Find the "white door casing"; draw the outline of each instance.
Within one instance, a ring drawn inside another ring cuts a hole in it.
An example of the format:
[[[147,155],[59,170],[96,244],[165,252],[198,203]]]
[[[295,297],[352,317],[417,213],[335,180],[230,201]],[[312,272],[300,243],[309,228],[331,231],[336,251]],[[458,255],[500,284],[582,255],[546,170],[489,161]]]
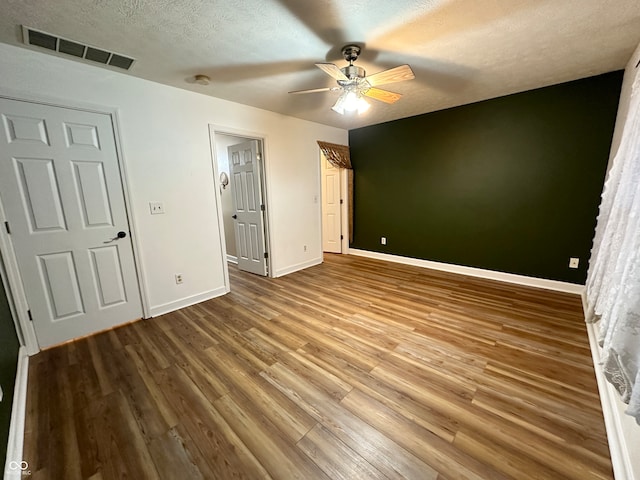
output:
[[[322,233],[323,251],[331,253],[342,253],[342,248],[341,229],[342,225],[341,212],[341,170],[333,165],[326,159],[325,155],[321,153],[322,169],[321,167],[322,179]]]
[[[230,185],[232,193],[234,211],[236,246],[236,251],[239,269],[263,276],[267,276],[267,264],[264,228],[264,202],[262,194],[261,155],[257,139],[228,147],[229,166],[231,174]]]
[[[10,227],[11,238],[40,347],[46,347],[143,317],[112,123],[109,115],[4,99],[0,99],[0,195]],[[124,232],[125,238],[118,238],[118,232]]]

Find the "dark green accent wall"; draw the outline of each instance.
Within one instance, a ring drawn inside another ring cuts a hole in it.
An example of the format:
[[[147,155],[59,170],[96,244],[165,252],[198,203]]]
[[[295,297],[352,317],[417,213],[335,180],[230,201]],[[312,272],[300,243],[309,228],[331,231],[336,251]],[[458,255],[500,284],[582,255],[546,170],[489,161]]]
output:
[[[6,454],[14,389],[16,374],[19,344],[2,280],[0,280],[0,383],[4,394],[2,402],[0,402],[0,451],[2,463],[2,469],[4,469]]]
[[[354,195],[354,248],[535,277],[582,284],[585,280],[612,137],[623,75],[620,71],[432,113],[349,131],[349,144],[355,176]],[[568,268],[569,257],[580,257],[580,267],[576,270]],[[380,245],[381,236],[387,237],[387,246]]]

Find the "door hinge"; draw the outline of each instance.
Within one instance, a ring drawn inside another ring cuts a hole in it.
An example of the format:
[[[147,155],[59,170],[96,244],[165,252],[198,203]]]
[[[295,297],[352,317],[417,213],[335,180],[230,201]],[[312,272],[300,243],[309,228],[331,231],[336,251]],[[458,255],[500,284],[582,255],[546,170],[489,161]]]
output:
[[[7,234],[11,234],[10,225],[9,227],[9,222],[7,221],[4,222],[5,226],[5,227]]]
[[[34,321],[33,320],[32,314],[30,310],[27,311],[28,315],[30,321]]]
[[[268,252],[265,252],[264,254],[264,258],[267,259],[268,257]]]
[[[343,240],[344,239],[343,235],[340,235],[340,239]]]
[[[340,204],[343,204],[344,202],[344,200],[342,199],[340,199]]]
[[[265,211],[265,209],[266,209],[264,204],[261,204],[261,211]]]

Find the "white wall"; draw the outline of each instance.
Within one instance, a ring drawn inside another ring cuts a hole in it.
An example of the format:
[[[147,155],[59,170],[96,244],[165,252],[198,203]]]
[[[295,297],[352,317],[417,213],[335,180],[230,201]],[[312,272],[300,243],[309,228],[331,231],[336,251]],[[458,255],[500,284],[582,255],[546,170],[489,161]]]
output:
[[[222,293],[224,289],[224,261],[220,243],[216,198],[208,130],[209,124],[254,134],[265,138],[268,202],[270,213],[272,246],[271,259],[276,276],[321,260],[321,228],[319,222],[319,176],[317,140],[346,144],[348,137],[347,131],[317,124],[135,78],[131,76],[22,48],[0,44],[0,94],[26,99],[47,100],[57,104],[90,105],[117,109],[122,150],[130,190],[134,232],[141,252],[141,264],[144,281],[143,292],[154,315]],[[150,216],[148,204],[151,200],[164,202],[166,214]],[[184,275],[184,283],[176,286],[173,275],[178,272]],[[215,92],[215,83],[202,89]],[[303,244],[309,245],[309,252],[303,252]]]

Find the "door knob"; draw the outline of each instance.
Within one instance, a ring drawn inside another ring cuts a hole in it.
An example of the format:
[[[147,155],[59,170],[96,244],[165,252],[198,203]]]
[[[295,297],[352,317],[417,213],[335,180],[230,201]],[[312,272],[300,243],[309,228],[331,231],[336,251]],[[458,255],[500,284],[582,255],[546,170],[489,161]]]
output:
[[[115,237],[107,241],[103,242],[104,243],[110,243],[116,240],[118,240],[126,237],[127,236],[126,232],[122,231],[119,231]]]
[[[237,215],[235,214],[233,215],[232,216],[233,219],[237,219]]]

